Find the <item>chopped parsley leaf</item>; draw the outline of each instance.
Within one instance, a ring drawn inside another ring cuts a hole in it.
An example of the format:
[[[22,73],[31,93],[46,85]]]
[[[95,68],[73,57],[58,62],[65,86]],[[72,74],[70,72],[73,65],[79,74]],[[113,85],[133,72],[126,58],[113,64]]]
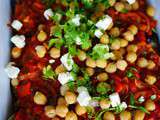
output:
[[[46,66],[48,67],[43,68],[43,77],[46,79],[54,79],[56,76],[55,72],[53,71],[51,65]]]

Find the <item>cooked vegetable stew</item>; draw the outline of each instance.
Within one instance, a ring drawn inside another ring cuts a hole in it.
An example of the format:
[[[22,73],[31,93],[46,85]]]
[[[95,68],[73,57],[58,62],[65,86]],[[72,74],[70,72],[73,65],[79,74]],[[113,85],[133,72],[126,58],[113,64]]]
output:
[[[10,41],[14,44],[11,50],[11,62],[6,66],[5,70],[11,80],[14,110],[13,120],[101,120],[160,120],[160,57],[158,54],[158,42],[155,29],[157,22],[153,17],[155,13],[155,9],[144,0],[18,0],[13,11],[12,20],[9,26],[12,28],[13,34]]]

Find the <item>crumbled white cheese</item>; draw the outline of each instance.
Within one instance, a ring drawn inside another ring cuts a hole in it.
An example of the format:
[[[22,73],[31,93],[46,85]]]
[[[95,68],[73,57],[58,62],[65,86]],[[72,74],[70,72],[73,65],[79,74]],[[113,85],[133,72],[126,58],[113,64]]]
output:
[[[126,102],[122,102],[120,105],[120,108],[124,110],[125,108],[126,110],[127,106]]]
[[[77,98],[77,100],[81,107],[82,106],[88,106],[90,102],[91,98],[88,92],[87,91],[83,91],[81,92],[80,92]]]
[[[145,100],[144,96],[140,96],[142,97],[139,97],[138,101],[141,103],[143,103]]]
[[[70,72],[65,72],[67,73],[59,73],[58,77],[58,81],[63,85],[69,82],[69,81],[73,81],[74,79],[72,75],[71,76]]]
[[[105,30],[108,28],[109,28],[109,27],[112,23],[113,22],[111,17],[107,15],[105,15],[105,17],[97,22],[95,26],[100,29]]]
[[[64,68],[65,66],[68,71],[72,70],[72,65],[73,67],[74,62],[72,58],[72,56],[67,53],[68,54],[63,55],[60,59],[61,62],[64,66]]]
[[[22,28],[23,24],[18,20],[13,20],[12,24],[11,25],[14,29],[18,31]]]
[[[19,48],[23,48],[25,45],[25,36],[23,35],[16,35],[12,37],[11,40],[12,43],[16,45],[15,46]]]
[[[77,14],[72,20],[72,21],[76,26],[80,26],[80,16]]]
[[[83,86],[81,86],[77,88],[77,92],[79,93],[83,91],[88,92],[87,88]]]
[[[65,84],[61,86],[60,89],[60,93],[63,97],[65,94],[69,89],[68,85],[66,84]]]
[[[151,100],[155,100],[157,98],[156,94],[152,95],[150,97]]]
[[[8,77],[13,79],[18,77],[18,75],[20,71],[21,70],[17,67],[11,65],[13,64],[8,64],[6,68],[5,69],[6,74],[7,72]]]
[[[135,3],[137,1],[135,0],[127,0],[128,3],[131,4]]]
[[[53,59],[52,59],[48,61],[50,62],[48,63],[52,64],[56,61]]]
[[[100,106],[99,105],[99,101],[97,100],[90,100],[89,102],[89,106],[96,107]]]
[[[50,18],[51,17],[54,15],[52,9],[50,8],[44,11],[44,16],[48,21]]]
[[[117,106],[121,103],[119,94],[118,93],[114,93],[110,95],[109,94],[109,98],[111,102],[112,107],[116,107]]]
[[[100,31],[102,30],[97,29],[96,31],[95,29],[94,35],[98,38],[99,38],[104,34]]]
[[[76,38],[76,43],[77,45],[81,45],[82,43],[80,37],[76,37],[75,40]]]

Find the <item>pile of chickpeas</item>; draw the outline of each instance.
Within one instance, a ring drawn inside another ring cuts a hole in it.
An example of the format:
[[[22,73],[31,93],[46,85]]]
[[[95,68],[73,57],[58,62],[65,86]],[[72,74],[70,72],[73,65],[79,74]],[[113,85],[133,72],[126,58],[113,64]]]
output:
[[[89,76],[94,76],[96,68],[100,68],[106,70],[96,75],[98,82],[104,82],[108,80],[110,73],[114,73],[118,70],[125,71],[128,65],[135,63],[138,67],[143,68],[150,70],[154,69],[156,65],[153,60],[149,60],[143,57],[139,58],[137,54],[138,50],[138,45],[131,43],[134,39],[135,36],[138,32],[138,27],[134,25],[130,25],[124,33],[121,33],[120,29],[117,26],[111,25],[110,29],[107,30],[110,32],[104,34],[100,39],[100,44],[110,45],[110,50],[111,48],[114,57],[111,57],[111,61],[103,59],[99,59],[95,60],[86,54],[86,50],[82,49],[78,49],[78,59],[86,64],[86,71]],[[72,93],[66,85],[65,87],[60,90],[61,96],[58,98],[56,106],[46,105],[47,102],[47,97],[42,92],[38,91],[35,94],[33,100],[38,105],[45,105],[44,112],[45,110],[45,115],[53,120],[60,120],[60,118],[65,118],[65,120],[78,120],[78,116],[81,116],[87,113],[86,107],[80,106],[77,102],[77,94],[73,92]],[[49,49],[47,45],[43,43],[47,40],[48,35],[43,29],[43,25],[39,25],[38,30],[37,36],[37,40],[43,44],[35,46],[35,51],[36,55],[40,58],[44,58],[48,51],[51,58],[56,59],[61,57],[61,52],[59,48],[53,47]],[[125,0],[121,0],[117,3],[116,0],[109,0],[110,5],[114,7],[116,11],[120,12],[125,9],[129,10],[135,10],[139,9],[139,5],[138,1],[131,5],[125,2]],[[125,110],[119,114],[120,120],[132,120],[132,112]],[[147,74],[144,81],[149,85],[154,85],[157,80],[155,76],[151,74]],[[11,53],[13,58],[18,59],[21,55],[22,49],[13,46]],[[110,107],[111,103],[108,99],[103,99],[99,101],[99,105],[101,109],[106,109]],[[144,105],[148,111],[155,111],[155,104],[153,100],[147,100]],[[137,109],[134,113],[134,120],[143,120],[146,113]],[[103,120],[115,120],[115,115],[111,112],[105,112],[103,116]],[[66,71],[65,67],[61,64],[54,69],[56,74],[62,73]],[[154,16],[155,11],[152,6],[148,6],[146,10],[147,15]],[[18,79],[13,79],[10,83],[14,86],[18,85]],[[68,106],[74,104],[75,104],[75,110],[69,110]],[[109,35],[115,38],[111,44],[110,42]],[[105,10],[103,5],[99,5],[101,11]],[[122,34],[123,37],[119,37]]]

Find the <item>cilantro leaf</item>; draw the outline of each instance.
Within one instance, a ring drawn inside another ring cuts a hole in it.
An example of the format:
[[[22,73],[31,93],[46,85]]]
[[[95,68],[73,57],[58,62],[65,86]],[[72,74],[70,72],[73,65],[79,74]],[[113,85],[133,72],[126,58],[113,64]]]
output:
[[[130,94],[130,105],[134,105],[135,103],[134,95],[132,94]]]
[[[53,45],[54,46],[58,48],[61,48],[62,44],[63,46],[64,40],[62,39],[54,38],[50,40],[49,41],[49,45],[48,45],[50,49]]]
[[[109,54],[109,49],[107,45],[98,44],[94,46],[92,50],[91,57],[94,59],[107,59],[106,56],[108,52]]]
[[[53,71],[51,65],[46,66],[48,67],[43,68],[43,77],[46,79],[54,79],[56,76],[55,72]]]
[[[135,106],[129,105],[128,107],[135,109],[141,110],[142,111],[148,114],[149,114],[151,113],[142,106]]]

